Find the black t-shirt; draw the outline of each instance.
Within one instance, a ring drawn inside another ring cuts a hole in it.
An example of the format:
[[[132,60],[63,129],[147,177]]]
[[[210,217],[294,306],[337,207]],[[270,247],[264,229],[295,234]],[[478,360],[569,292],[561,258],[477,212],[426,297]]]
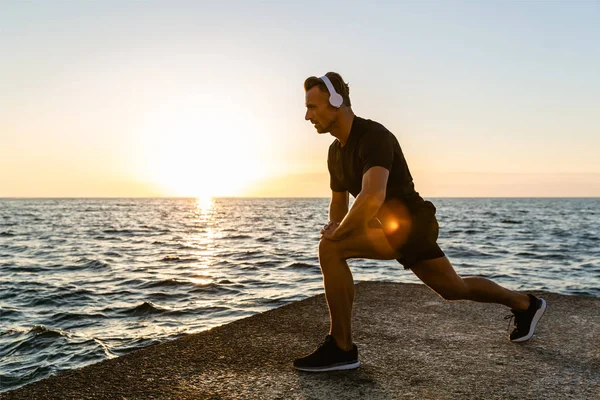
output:
[[[423,208],[432,206],[431,202],[426,202],[415,190],[412,177],[397,138],[380,123],[355,116],[347,142],[342,148],[337,139],[330,145],[328,155],[328,167],[330,175],[330,188],[334,191],[347,191],[355,197],[361,192],[363,174],[370,168],[374,166],[382,166],[390,171],[387,183],[385,205],[393,199],[398,200],[407,207],[411,214]],[[435,208],[431,211],[435,213]]]

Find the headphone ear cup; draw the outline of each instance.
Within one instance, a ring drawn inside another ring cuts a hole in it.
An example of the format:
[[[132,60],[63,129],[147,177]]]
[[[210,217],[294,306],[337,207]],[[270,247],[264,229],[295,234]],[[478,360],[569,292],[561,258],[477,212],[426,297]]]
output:
[[[337,93],[333,93],[329,98],[329,101],[331,105],[337,108],[341,107],[341,106],[343,103],[343,97]]]

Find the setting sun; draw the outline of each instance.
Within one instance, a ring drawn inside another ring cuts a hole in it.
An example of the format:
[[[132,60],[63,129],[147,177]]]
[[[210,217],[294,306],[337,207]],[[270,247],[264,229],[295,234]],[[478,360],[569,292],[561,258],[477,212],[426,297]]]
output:
[[[258,157],[261,141],[256,139],[260,132],[257,120],[252,115],[238,112],[233,116],[228,116],[223,107],[209,106],[197,100],[189,104],[179,104],[164,108],[152,115],[148,115],[146,122],[139,127],[138,138],[140,154],[137,169],[142,177],[156,184],[168,196],[188,196],[206,199],[215,196],[225,196],[238,195],[242,189],[263,176],[266,168]]]

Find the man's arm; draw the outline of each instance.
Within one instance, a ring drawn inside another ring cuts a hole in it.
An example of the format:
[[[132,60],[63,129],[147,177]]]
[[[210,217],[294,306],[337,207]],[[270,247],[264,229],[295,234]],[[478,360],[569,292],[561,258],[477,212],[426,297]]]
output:
[[[342,221],[334,233],[329,239],[336,240],[340,239],[347,234],[358,228],[363,228],[377,213],[384,202],[386,195],[387,182],[389,175],[389,170],[381,166],[373,166],[363,175],[361,191],[355,200],[351,208]]]
[[[329,208],[329,222],[336,222],[338,223],[342,221],[348,212],[349,197],[349,193],[347,191],[341,192],[332,191],[332,197]]]

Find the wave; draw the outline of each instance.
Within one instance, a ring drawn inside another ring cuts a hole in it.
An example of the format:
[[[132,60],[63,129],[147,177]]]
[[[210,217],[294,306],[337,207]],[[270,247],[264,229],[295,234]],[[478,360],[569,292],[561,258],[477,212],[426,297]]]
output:
[[[96,294],[93,290],[91,290],[74,285],[70,285],[66,286],[61,286],[56,289],[60,293],[57,295],[61,298],[80,297],[85,297],[90,298]]]
[[[89,319],[104,319],[108,317],[102,313],[86,313],[64,312],[60,312],[53,315],[51,319],[53,323],[61,323],[75,321],[83,321]]]
[[[180,258],[179,256],[167,255],[160,260],[162,261],[171,262],[184,263],[200,261],[196,258]]]
[[[193,285],[192,281],[184,280],[180,280],[173,278],[169,279],[165,279],[157,281],[153,281],[147,282],[139,286],[139,288],[148,289],[146,288],[166,287],[189,286]]]
[[[114,241],[118,242],[119,241],[123,241],[123,239],[119,237],[110,237],[99,235],[92,237],[97,240],[110,241]]]
[[[29,247],[24,245],[20,245],[18,246],[5,246],[7,247],[4,247],[10,251],[17,253],[21,253],[26,251],[30,248]]]
[[[48,377],[57,372],[56,366],[50,365],[43,366],[39,365],[35,365],[27,368],[23,368],[18,371],[18,374],[0,373],[0,381],[4,387],[0,389],[0,393],[4,390],[15,389],[28,383],[31,382]],[[62,371],[59,367],[58,371]]]
[[[568,231],[560,229],[553,229],[551,232],[551,234],[557,237],[568,237],[572,236],[572,233]]]
[[[110,268],[110,264],[107,263],[100,260],[94,259],[88,259],[87,257],[83,257],[76,261],[77,264],[82,264],[86,268],[95,269],[99,269]]]
[[[0,307],[0,316],[1,314],[3,320],[6,320],[10,318],[17,318],[21,316],[22,314],[21,312],[15,309],[8,308],[4,307]]]
[[[303,270],[318,270],[320,267],[317,265],[308,264],[300,262],[294,262],[283,266],[282,269]]]
[[[141,225],[140,227],[145,229],[149,231],[155,232],[170,233],[171,231],[170,229],[161,227],[157,227],[146,225]]]
[[[482,252],[477,250],[471,249],[455,249],[449,248],[445,250],[451,257],[464,258],[492,258],[497,257],[496,255]]]
[[[168,309],[158,306],[151,302],[144,302],[139,305],[132,308],[128,308],[122,309],[116,312],[119,314],[130,316],[141,316],[146,315],[161,314],[168,311]]]
[[[563,254],[551,253],[547,254],[543,253],[521,252],[519,252],[514,255],[521,257],[524,257],[532,259],[541,260],[564,260],[569,258],[567,255]]]
[[[596,272],[600,272],[600,262],[599,264],[595,264],[588,262],[587,262],[578,266],[579,269],[590,270],[588,271]]]
[[[241,235],[236,235],[224,236],[218,239],[224,240],[223,239],[239,240],[244,239],[249,239],[253,237],[249,235],[239,234]]]
[[[27,332],[34,333],[38,337],[42,336],[45,337],[71,337],[71,334],[58,328],[50,328],[43,325],[35,325]]]
[[[198,248],[196,247],[184,245],[180,245],[176,247],[179,250],[198,250]]]
[[[278,263],[274,260],[268,260],[266,261],[257,261],[253,263],[253,265],[259,267],[268,268],[277,266]]]
[[[23,303],[29,307],[36,307],[47,308],[53,306],[58,308],[64,305],[64,301],[59,297],[55,298],[45,297],[33,297],[34,295],[30,296],[22,296],[23,298],[32,297],[29,301]]]
[[[95,299],[94,292],[85,289],[71,290],[61,288],[55,291],[47,293],[45,296],[40,296],[40,291],[36,289],[20,290],[19,297],[27,307],[40,307],[43,309],[47,309],[51,307],[63,308],[67,302],[75,302],[79,304],[87,304]],[[6,296],[5,298],[16,297],[14,296]]]
[[[191,309],[187,312],[197,314],[203,314],[216,313],[224,311],[227,312],[233,310],[229,307],[221,306],[211,306],[207,307],[203,307]]]
[[[278,306],[290,303],[290,302],[297,301],[303,299],[307,297],[299,294],[295,294],[293,295],[280,297],[264,298],[257,298],[255,301],[260,304],[270,305],[274,305]]]
[[[600,236],[591,234],[592,233],[584,232],[580,237],[581,239],[595,241],[600,241]]]
[[[12,237],[17,236],[17,235],[9,231],[2,231],[4,232],[0,232],[0,237]]]
[[[213,282],[203,285],[195,285],[195,288],[189,291],[189,293],[207,293],[214,294],[235,293],[239,293],[240,291],[232,287],[223,286]]]
[[[16,329],[9,329],[5,331],[0,331],[0,337],[7,335],[21,334],[27,331]]]
[[[126,236],[135,236],[137,232],[141,232],[139,231],[128,229],[107,229],[102,231],[103,233],[110,234],[116,234]]]
[[[230,308],[222,306],[211,306],[207,307],[174,309],[159,306],[149,301],[147,301],[133,308],[122,309],[117,311],[118,314],[125,315],[130,317],[137,316],[156,315],[161,314],[173,316],[188,314],[205,314],[223,311],[229,311]]]
[[[189,308],[169,310],[164,313],[166,315],[171,316],[192,315],[196,316],[197,315],[211,315],[213,316],[222,312],[226,314],[231,311],[231,308],[223,306],[208,306],[210,307]]]
[[[241,260],[241,261],[254,259],[263,257],[265,253],[264,254],[264,250],[249,250],[251,251],[238,252],[234,253],[236,261],[237,260]]]
[[[13,266],[5,265],[3,266],[8,267],[8,268],[11,272],[15,272],[34,273],[38,273],[43,272],[47,270],[48,269],[42,266],[34,266],[28,265],[24,266],[14,265],[13,263]]]
[[[5,223],[0,223],[0,226],[6,226],[4,227],[15,226],[19,224],[16,222],[3,222]]]
[[[246,279],[240,282],[240,283],[245,285],[249,287],[265,287],[270,288],[277,285],[272,282],[255,279]]]
[[[143,280],[136,278],[131,278],[133,279],[129,279],[121,280],[115,283],[116,286],[120,286],[133,287],[137,288],[138,286],[143,284],[147,282]],[[117,294],[119,293],[114,293]]]
[[[522,224],[523,222],[523,221],[507,219],[505,219],[500,222],[507,224]]]

